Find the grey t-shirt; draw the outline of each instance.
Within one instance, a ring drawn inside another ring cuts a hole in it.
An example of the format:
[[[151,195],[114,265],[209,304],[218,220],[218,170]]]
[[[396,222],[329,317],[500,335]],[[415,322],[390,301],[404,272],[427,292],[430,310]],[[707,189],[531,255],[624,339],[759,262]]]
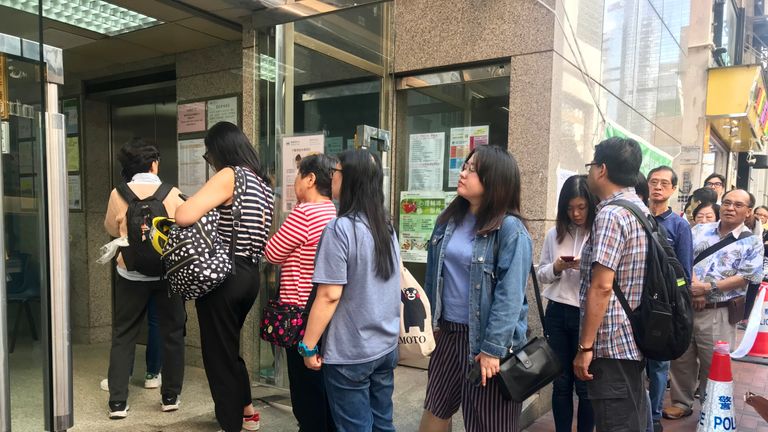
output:
[[[359,364],[375,360],[397,348],[400,323],[400,297],[399,244],[394,232],[392,236],[392,247],[395,254],[393,272],[387,281],[376,276],[373,238],[365,220],[358,217],[355,221],[348,217],[334,218],[324,230],[316,256],[313,282],[318,284],[343,285],[343,291],[335,312],[323,337],[322,349],[323,361],[328,364]]]

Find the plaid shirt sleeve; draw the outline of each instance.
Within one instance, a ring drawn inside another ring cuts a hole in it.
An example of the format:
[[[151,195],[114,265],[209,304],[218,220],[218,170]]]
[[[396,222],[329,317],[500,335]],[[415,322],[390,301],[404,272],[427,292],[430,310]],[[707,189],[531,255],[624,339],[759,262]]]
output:
[[[605,211],[601,211],[596,217],[593,227],[593,240],[592,263],[598,263],[617,272],[621,260],[623,248],[621,246],[625,241],[619,218],[612,212]]]

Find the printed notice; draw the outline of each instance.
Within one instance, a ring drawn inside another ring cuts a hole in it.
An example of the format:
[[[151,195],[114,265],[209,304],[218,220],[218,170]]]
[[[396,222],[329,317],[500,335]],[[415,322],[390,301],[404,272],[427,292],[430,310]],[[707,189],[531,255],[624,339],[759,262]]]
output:
[[[178,144],[178,187],[182,193],[190,196],[197,192],[206,182],[206,163],[202,156],[205,154],[205,148],[204,139],[179,140]]]
[[[185,133],[202,132],[206,130],[206,102],[196,102],[194,103],[182,104],[178,105],[177,111],[177,133]]]
[[[66,137],[66,148],[67,170],[70,171],[79,171],[80,167],[79,137],[76,136],[72,137]]]
[[[281,172],[282,208],[285,213],[289,212],[297,205],[297,198],[295,194],[294,187],[295,179],[298,172],[298,167],[300,162],[303,157],[313,154],[320,154],[324,152],[324,134],[316,134],[318,135],[288,136],[282,138],[282,168]]]
[[[420,192],[402,191],[400,199],[399,240],[402,260],[408,262],[427,263],[427,253],[430,239],[437,217],[444,210],[446,203],[445,192]]]
[[[448,178],[448,188],[457,188],[460,171],[463,164],[468,154],[472,150],[478,145],[487,145],[489,140],[489,126],[473,126],[469,127],[450,128],[450,148]]]
[[[444,131],[437,133],[415,134],[410,135],[408,174],[409,187],[408,191],[432,191],[436,190],[441,191],[443,188],[443,164],[445,137]]]
[[[207,126],[209,128],[221,121],[226,121],[238,125],[238,100],[236,96],[232,97],[207,101]]]
[[[335,156],[340,153],[344,151],[343,146],[344,142],[343,141],[343,137],[327,137],[325,140],[325,154],[329,156]]]
[[[74,210],[78,210],[82,209],[82,205],[81,198],[82,195],[81,190],[81,182],[80,175],[68,175],[68,195],[69,209]]]

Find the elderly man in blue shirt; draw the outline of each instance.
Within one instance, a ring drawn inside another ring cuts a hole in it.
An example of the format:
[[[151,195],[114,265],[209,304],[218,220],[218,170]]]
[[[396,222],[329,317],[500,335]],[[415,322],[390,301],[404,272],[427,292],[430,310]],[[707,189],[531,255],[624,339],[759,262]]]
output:
[[[691,277],[691,273],[693,248],[690,224],[680,216],[674,213],[669,206],[669,199],[677,189],[678,177],[673,169],[668,166],[660,166],[648,172],[649,209],[658,223],[665,228],[669,244],[673,247],[689,281]],[[670,361],[663,361],[647,360],[647,373],[649,380],[649,394],[651,402],[651,412],[653,420],[653,432],[659,432],[663,429],[661,422],[663,402],[670,365]]]
[[[686,352],[671,364],[671,406],[664,408],[663,413],[665,418],[676,419],[691,415],[696,387],[705,389],[715,343],[719,340],[728,341],[732,346],[735,342],[736,324],[743,316],[743,311],[735,316],[729,316],[729,303],[744,296],[748,283],[760,283],[763,273],[763,250],[762,239],[754,235],[744,222],[751,214],[755,204],[754,197],[743,189],[734,189],[723,194],[719,222],[697,225],[692,229],[694,260],[690,289],[693,297],[694,315],[694,332],[691,344]]]

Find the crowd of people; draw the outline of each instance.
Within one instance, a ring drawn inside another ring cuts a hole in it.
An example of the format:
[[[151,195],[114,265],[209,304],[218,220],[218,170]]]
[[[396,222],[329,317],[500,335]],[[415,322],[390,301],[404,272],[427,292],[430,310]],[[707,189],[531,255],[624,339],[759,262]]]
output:
[[[677,190],[678,178],[672,167],[660,166],[641,176],[641,147],[632,139],[610,138],[597,145],[586,174],[569,177],[561,187],[555,225],[545,236],[535,276],[546,285],[543,295],[548,300],[544,324],[550,344],[566,368],[553,384],[552,404],[557,432],[571,431],[576,391],[577,431],[660,431],[660,418],[678,419],[691,414],[695,397],[705,398],[705,383],[715,341],[734,342],[736,326],[749,312],[757,285],[763,278],[764,224],[768,223],[768,207],[755,207],[755,198],[745,189],[727,190],[723,175],[713,174],[690,197],[681,215],[670,209],[669,200]],[[286,351],[292,407],[300,431],[393,431],[393,392],[400,323],[400,245],[384,202],[382,163],[368,150],[348,150],[335,157],[311,154],[298,161],[294,189],[299,203],[270,238],[274,201],[270,180],[249,140],[234,124],[223,122],[211,127],[205,139],[205,159],[217,173],[186,202],[173,187],[161,201],[179,226],[191,226],[213,208],[223,214],[217,230],[227,244],[236,236],[234,270],[219,287],[195,301],[201,333],[202,354],[217,419],[223,431],[258,430],[260,418],[251,401],[249,373],[240,355],[240,331],[259,291],[259,260],[281,266],[279,303],[305,311],[306,322],[297,340]],[[420,432],[449,431],[452,416],[461,408],[466,431],[519,431],[522,404],[502,398],[496,376],[505,357],[526,345],[528,332],[526,287],[533,258],[532,241],[522,212],[520,173],[512,153],[498,146],[477,146],[462,165],[455,198],[438,217],[429,244],[424,289],[430,301],[436,348],[429,361],[428,379]],[[137,336],[147,308],[157,308],[163,374],[156,365],[147,378],[158,378],[163,412],[179,409],[184,367],[184,304],[179,296],[170,294],[163,276],[130,267],[118,254],[113,334],[108,381],[110,419],[127,417],[128,384]],[[628,318],[612,291],[619,288],[633,309],[639,305],[646,269],[647,238],[641,222],[615,200],[629,201],[654,218],[686,272],[695,309],[693,338],[684,356],[670,362],[645,360],[637,346]],[[160,187],[158,150],[137,138],[126,144],[119,155],[125,184],[141,199],[156,194]],[[128,202],[117,189],[111,194],[104,227],[113,237],[126,237]],[[246,182],[240,220],[234,221],[232,204],[236,183],[234,166],[244,168]],[[668,380],[671,384],[671,406],[662,406]],[[467,377],[471,369],[479,369],[477,383]],[[733,313],[735,301],[746,306]]]

